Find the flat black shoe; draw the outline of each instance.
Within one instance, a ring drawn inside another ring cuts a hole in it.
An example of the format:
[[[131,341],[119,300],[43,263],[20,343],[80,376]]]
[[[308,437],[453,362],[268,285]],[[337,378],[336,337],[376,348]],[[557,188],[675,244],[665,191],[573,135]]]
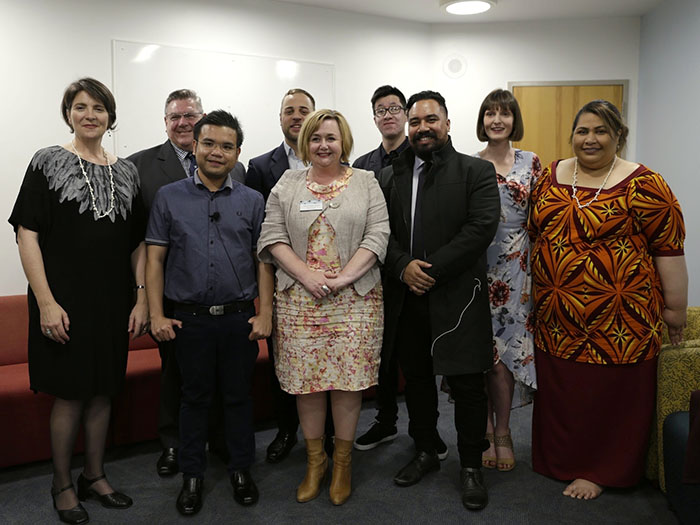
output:
[[[56,496],[65,491],[73,488],[73,483],[61,489],[56,489],[52,487],[51,494],[53,501],[53,505],[57,512],[61,522],[67,523],[73,525],[81,525],[89,522],[89,518],[88,514],[81,504],[79,503],[74,507],[70,509],[61,510],[56,507]]]
[[[93,479],[88,479],[81,473],[77,481],[77,496],[80,501],[84,501],[90,498],[96,498],[105,508],[122,509],[129,508],[133,503],[132,499],[128,496],[122,493],[115,491],[109,494],[101,495],[90,487],[97,481],[107,478],[105,474]]]
[[[480,468],[461,468],[460,478],[462,490],[462,501],[464,506],[470,510],[480,510],[486,507],[488,503],[488,493],[483,481],[483,475]]]
[[[239,471],[234,471],[231,477],[231,483],[233,487],[233,493],[235,501],[244,506],[249,506],[257,503],[259,496],[257,487],[253,480],[249,470],[241,470]]]
[[[425,474],[440,469],[440,461],[436,452],[431,453],[423,451],[419,451],[411,461],[406,466],[402,468],[394,478],[394,481],[397,485],[407,487],[415,484],[419,482]]]
[[[164,448],[157,462],[157,471],[160,477],[166,477],[175,475],[179,471],[178,458],[177,460],[178,452],[177,448]]]
[[[270,463],[278,463],[285,459],[289,454],[291,450],[298,441],[296,433],[280,430],[274,439],[267,448],[266,461]]]
[[[203,478],[190,478],[183,481],[183,485],[176,502],[176,508],[181,515],[188,516],[195,515],[201,510],[203,501],[202,495],[203,491]]]

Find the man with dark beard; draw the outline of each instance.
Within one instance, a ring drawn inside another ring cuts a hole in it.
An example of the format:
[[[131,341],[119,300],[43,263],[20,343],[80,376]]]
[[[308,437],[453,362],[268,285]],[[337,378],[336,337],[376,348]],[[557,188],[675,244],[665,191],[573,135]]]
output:
[[[406,400],[409,416],[409,434],[415,440],[416,455],[394,478],[396,485],[409,486],[420,481],[425,474],[441,467],[437,452],[437,393],[435,375],[445,375],[455,401],[455,418],[461,467],[462,502],[467,509],[478,510],[487,506],[488,496],[481,471],[481,453],[489,447],[484,438],[487,406],[483,375],[493,364],[493,347],[486,275],[486,251],[496,231],[500,212],[500,199],[493,164],[456,152],[449,137],[450,123],[444,98],[438,92],[424,91],[411,96],[407,103],[409,148],[379,175],[389,210],[391,233],[385,265],[385,333],[382,359],[389,359],[395,350],[406,381]]]

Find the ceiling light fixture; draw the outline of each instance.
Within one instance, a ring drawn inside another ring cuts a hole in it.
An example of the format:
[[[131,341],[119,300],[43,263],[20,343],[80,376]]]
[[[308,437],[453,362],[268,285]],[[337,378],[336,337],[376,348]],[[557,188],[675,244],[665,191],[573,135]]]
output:
[[[470,15],[482,13],[489,10],[493,6],[496,4],[497,0],[470,0],[466,1],[458,0],[440,0],[440,6],[448,12],[448,13],[456,15]]]

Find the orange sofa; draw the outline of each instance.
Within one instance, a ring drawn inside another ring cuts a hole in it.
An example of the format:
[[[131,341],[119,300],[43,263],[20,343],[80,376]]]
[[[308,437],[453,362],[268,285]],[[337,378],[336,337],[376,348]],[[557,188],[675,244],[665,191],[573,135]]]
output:
[[[27,357],[28,312],[26,295],[0,296],[0,389],[0,468],[50,458],[49,416],[53,401],[52,397],[42,393],[36,394],[30,390]],[[160,360],[156,343],[147,335],[130,342],[125,386],[121,394],[114,399],[108,445],[120,445],[153,439],[157,439],[157,418],[160,384]],[[273,403],[270,391],[270,364],[265,341],[261,341],[253,381],[254,416],[257,423],[273,417]],[[84,446],[80,437],[75,449],[80,452]]]

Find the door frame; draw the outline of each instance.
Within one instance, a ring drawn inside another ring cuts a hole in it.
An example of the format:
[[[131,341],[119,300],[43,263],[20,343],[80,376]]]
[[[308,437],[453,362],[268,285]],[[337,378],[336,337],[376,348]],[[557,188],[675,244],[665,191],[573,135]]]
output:
[[[618,79],[612,80],[604,80],[600,80],[562,81],[509,81],[507,84],[508,90],[512,93],[514,87],[535,87],[558,86],[574,86],[597,85],[622,85],[623,90],[622,95],[622,107],[620,109],[624,122],[628,122],[628,106],[629,80]]]

